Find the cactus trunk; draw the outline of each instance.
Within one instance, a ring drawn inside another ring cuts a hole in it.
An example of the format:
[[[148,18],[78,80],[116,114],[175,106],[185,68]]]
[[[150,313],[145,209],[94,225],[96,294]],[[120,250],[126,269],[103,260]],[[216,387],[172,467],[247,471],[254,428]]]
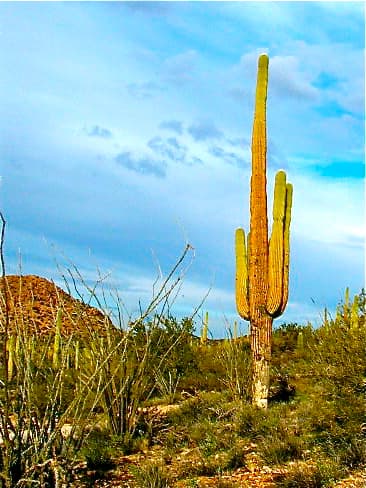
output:
[[[260,55],[258,63],[258,71],[252,141],[252,168],[250,202],[250,231],[246,242],[244,229],[237,229],[235,241],[236,247],[236,300],[238,312],[242,318],[250,321],[252,360],[252,402],[259,407],[266,408],[268,403],[272,326],[273,319],[283,313],[288,299],[289,239],[289,229],[291,217],[292,193],[292,185],[286,183],[286,175],[284,171],[280,171],[276,174],[273,207],[273,221],[271,237],[268,242],[268,230],[266,180],[266,160],[267,146],[266,123],[266,107],[268,76],[268,55]]]
[[[267,408],[270,377],[271,345],[272,339],[272,325],[273,319],[267,313],[259,313],[257,317],[251,320],[250,324],[251,338],[252,364],[252,378],[251,385],[252,403],[258,407],[263,408]]]

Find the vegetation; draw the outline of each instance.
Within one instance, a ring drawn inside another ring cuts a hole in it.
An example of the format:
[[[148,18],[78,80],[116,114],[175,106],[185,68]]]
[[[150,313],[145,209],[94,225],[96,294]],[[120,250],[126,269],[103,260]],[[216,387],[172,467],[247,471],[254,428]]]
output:
[[[100,479],[105,481],[123,471],[128,481],[124,486],[146,487],[205,486],[202,477],[215,477],[217,486],[245,486],[245,474],[269,470],[281,466],[282,474],[273,475],[279,487],[316,487],[329,486],[366,464],[365,423],[366,364],[365,291],[352,301],[347,298],[339,305],[334,320],[327,316],[322,326],[315,330],[311,325],[283,324],[273,332],[271,378],[268,410],[260,409],[250,404],[250,375],[251,359],[249,338],[228,336],[227,340],[213,340],[194,336],[194,318],[178,320],[167,314],[166,292],[149,315],[143,314],[123,328],[114,328],[107,319],[103,330],[89,331],[87,336],[62,334],[62,302],[56,312],[53,334],[35,336],[20,318],[8,324],[1,334],[0,403],[0,487],[26,487],[97,486]],[[121,461],[131,454],[139,459],[129,467]],[[233,473],[241,473],[241,483],[228,477]]]

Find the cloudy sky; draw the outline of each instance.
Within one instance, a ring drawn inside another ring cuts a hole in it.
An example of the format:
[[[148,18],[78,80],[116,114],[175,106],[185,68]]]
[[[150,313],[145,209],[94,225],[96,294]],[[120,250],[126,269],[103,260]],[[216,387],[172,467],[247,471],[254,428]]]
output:
[[[290,298],[285,314],[275,322],[293,321],[318,324],[325,305],[332,312],[348,285],[354,294],[364,286],[364,226],[365,222],[364,177],[364,3],[338,2],[0,2],[1,75],[0,80],[0,146],[1,208],[7,220],[6,247],[7,273],[38,274],[61,282],[57,263],[73,262],[89,283],[106,273],[108,285],[116,288],[127,311],[133,315],[150,299],[158,275],[166,276],[188,243],[192,246],[186,265],[193,258],[171,310],[178,316],[189,315],[211,289],[202,309],[210,312],[210,327],[214,336],[225,336],[225,325],[237,319],[234,294],[234,233],[237,226],[249,227],[250,144],[257,58],[264,51],[270,56],[268,100],[268,187],[270,212],[273,176],[282,167],[295,187],[291,236]]]

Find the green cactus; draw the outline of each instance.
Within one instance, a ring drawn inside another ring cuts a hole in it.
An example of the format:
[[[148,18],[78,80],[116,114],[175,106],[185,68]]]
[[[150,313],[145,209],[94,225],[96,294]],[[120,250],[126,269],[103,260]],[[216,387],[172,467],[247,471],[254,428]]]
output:
[[[74,365],[74,369],[77,370],[79,369],[79,365],[80,351],[80,342],[78,339],[75,344],[75,356]]]
[[[346,324],[352,329],[357,328],[359,323],[359,296],[356,294],[354,297],[352,304],[351,304],[349,287],[346,287],[344,297],[343,303],[338,304],[336,308],[336,323],[342,323]]]
[[[206,311],[204,321],[203,319],[203,324],[201,332],[201,344],[203,344],[203,345],[207,343],[208,335],[208,328],[209,318],[208,311]]]
[[[239,315],[244,319],[250,321],[251,329],[252,371],[252,400],[255,405],[266,409],[268,402],[269,380],[269,369],[271,354],[272,319],[282,315],[288,301],[289,273],[290,226],[292,199],[292,185],[286,182],[286,173],[280,170],[275,177],[272,235],[268,242],[268,232],[266,178],[266,154],[267,150],[266,133],[266,106],[268,75],[268,56],[264,54],[259,57],[252,141],[252,168],[250,202],[250,231],[246,240],[244,229],[236,229],[235,243],[236,249],[236,302]]]
[[[8,381],[12,381],[13,377],[14,371],[16,348],[16,336],[12,334],[11,334],[8,339],[7,350],[8,348],[7,365],[7,377]]]
[[[233,335],[233,339],[236,340],[238,339],[238,322],[236,321],[234,321]]]
[[[355,295],[353,303],[351,308],[350,319],[350,328],[353,329],[357,329],[359,325],[359,296]]]
[[[329,313],[327,307],[324,308],[323,325],[324,327],[329,328],[330,324],[329,319]]]
[[[59,369],[60,365],[61,345],[61,338],[62,316],[62,310],[60,307],[57,311],[55,327],[55,335],[54,339],[53,356],[52,365],[55,370]]]
[[[301,330],[298,334],[297,339],[297,349],[298,351],[302,351],[304,347],[304,336],[302,331]]]

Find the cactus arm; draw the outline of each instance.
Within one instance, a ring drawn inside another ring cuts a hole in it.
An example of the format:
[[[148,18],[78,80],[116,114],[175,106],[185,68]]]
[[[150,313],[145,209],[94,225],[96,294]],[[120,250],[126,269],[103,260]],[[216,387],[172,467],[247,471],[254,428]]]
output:
[[[248,264],[245,239],[245,233],[243,229],[237,228],[235,236],[236,269],[236,304],[239,315],[246,320],[250,320],[248,292]]]
[[[280,316],[283,312],[286,306],[288,298],[289,280],[289,260],[290,238],[289,240],[292,202],[292,185],[286,182],[286,175],[283,171],[279,171],[276,175],[273,208],[273,222],[272,233],[269,245],[269,264],[268,275],[269,285],[266,310],[274,318]]]
[[[290,252],[290,232],[291,214],[292,206],[293,188],[292,184],[288,183],[286,185],[286,208],[285,212],[284,233],[284,258],[283,281],[283,293],[281,306],[279,314],[280,315],[283,313],[287,304],[289,292],[289,274]]]
[[[276,174],[273,204],[273,219],[272,232],[269,245],[268,276],[268,291],[266,309],[269,314],[273,317],[280,310],[283,294],[284,260],[284,226],[286,202],[286,175],[284,171],[280,171]]]

